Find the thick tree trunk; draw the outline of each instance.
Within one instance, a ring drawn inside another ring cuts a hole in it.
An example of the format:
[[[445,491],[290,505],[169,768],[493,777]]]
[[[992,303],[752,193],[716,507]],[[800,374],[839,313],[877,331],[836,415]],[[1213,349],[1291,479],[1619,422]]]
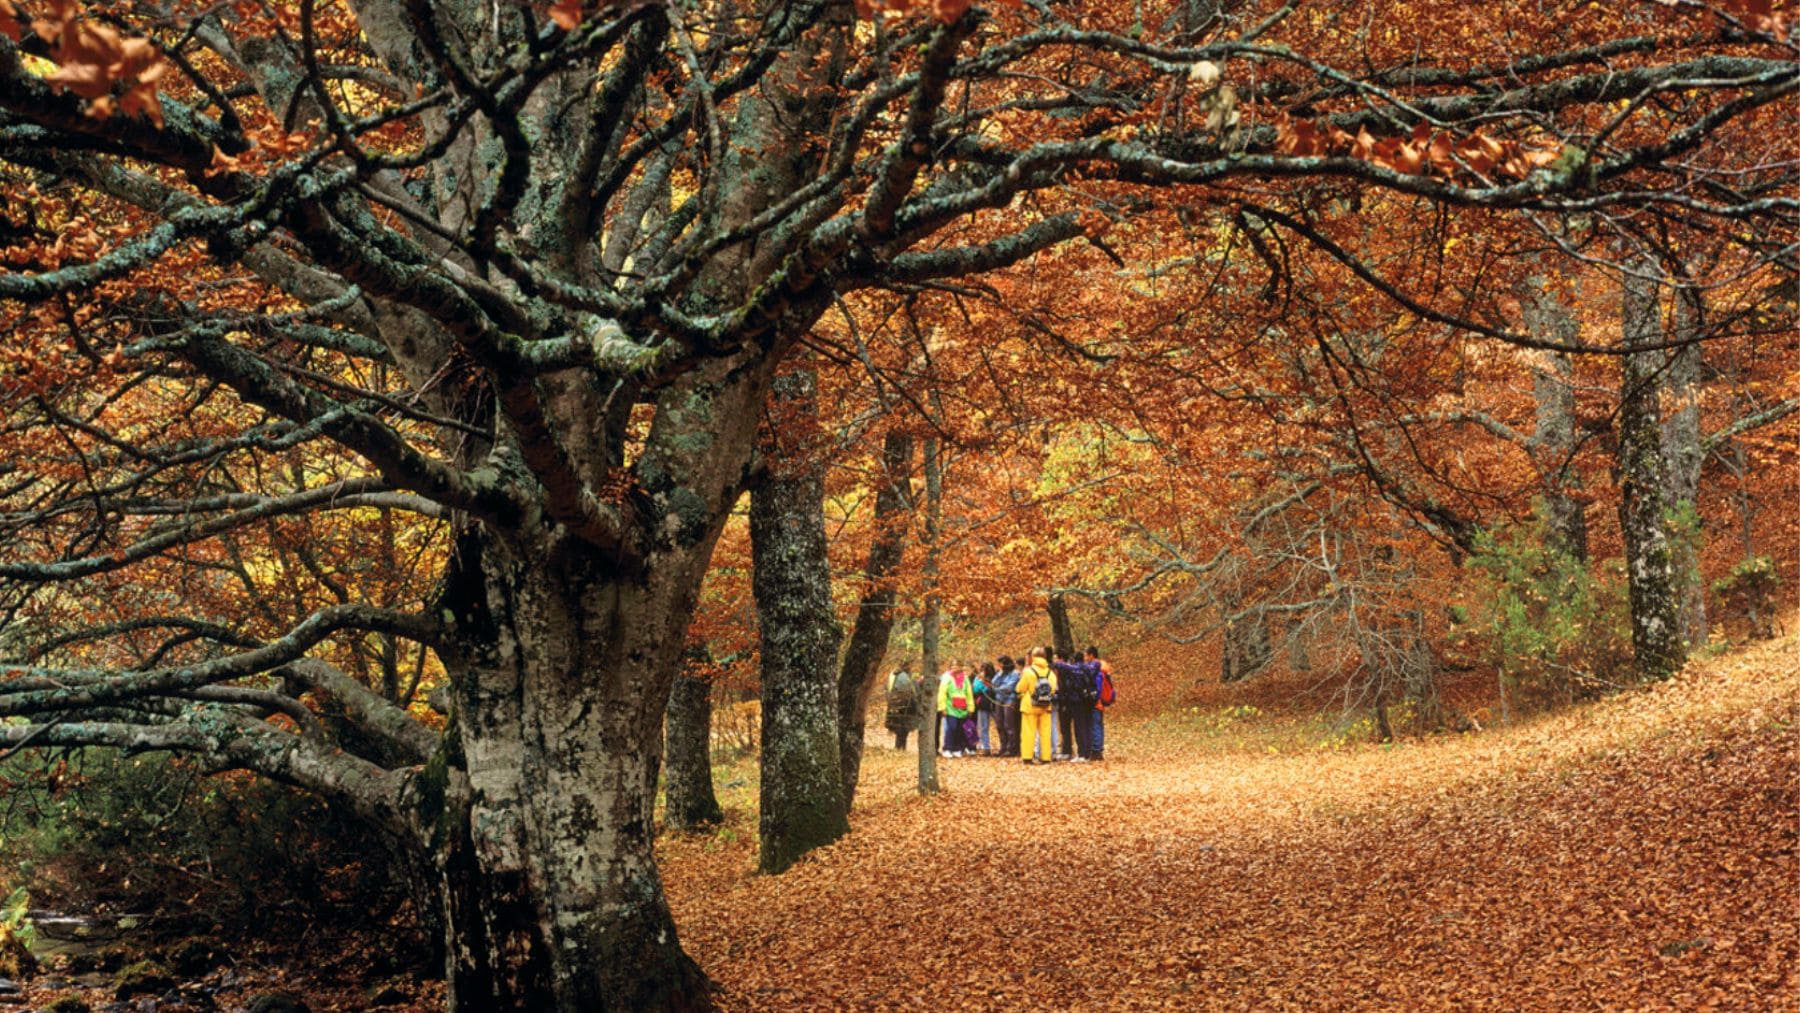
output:
[[[882,485],[876,496],[873,521],[875,528],[864,573],[865,591],[858,608],[838,677],[839,755],[846,809],[853,807],[865,742],[867,705],[888,648],[896,616],[897,592],[891,580],[902,562],[911,508],[910,476],[913,440],[909,433],[890,431],[884,439],[882,457]]]
[[[818,421],[813,374],[799,371],[776,381],[772,408],[779,421],[774,443],[769,448],[769,473],[752,492],[749,524],[753,554],[753,588],[760,623],[762,706],[759,869],[766,873],[782,873],[807,851],[837,839],[849,830],[838,747],[837,654],[841,634],[834,617],[823,515],[824,492],[822,464],[812,445]]]
[[[665,806],[665,824],[674,829],[689,830],[717,823],[723,819],[723,812],[715,794],[711,761],[711,682],[684,672],[674,678],[665,715],[665,753],[663,762]]]
[[[681,948],[653,855],[653,807],[666,706],[711,550],[741,487],[754,448],[754,419],[767,391],[770,367],[750,353],[709,362],[661,391],[631,508],[647,515],[645,534],[629,558],[571,535],[562,526],[531,519],[512,529],[470,528],[458,536],[440,605],[457,633],[442,649],[452,688],[452,722],[441,749],[410,789],[416,823],[442,877],[450,1006],[459,1010],[686,1010],[709,1006],[705,976]]]
[[[1664,679],[1682,667],[1686,656],[1680,630],[1680,594],[1676,585],[1671,541],[1667,530],[1664,469],[1658,402],[1662,360],[1661,352],[1631,352],[1623,361],[1618,456],[1621,494],[1620,513],[1625,549],[1636,675],[1641,682]],[[1628,347],[1652,343],[1660,333],[1658,308],[1652,283],[1628,276],[1623,299],[1624,333]]]
[[[455,725],[418,783],[416,807],[435,851],[444,885],[451,1007],[472,1010],[690,1009],[706,1006],[705,978],[680,947],[654,861],[652,813],[664,701],[693,602],[697,572],[621,583],[587,547],[565,542],[542,554],[522,557],[490,543],[481,547],[481,592],[448,603],[470,636],[457,663]]]
[[[920,794],[935,794],[940,788],[936,759],[940,744],[939,728],[940,718],[936,708],[939,661],[941,598],[938,591],[939,573],[939,541],[942,503],[942,467],[940,442],[935,438],[929,438],[923,443],[922,460],[926,499],[924,530],[925,558],[922,570],[924,601],[921,617],[922,665],[920,676],[923,702],[918,749],[918,790]]]

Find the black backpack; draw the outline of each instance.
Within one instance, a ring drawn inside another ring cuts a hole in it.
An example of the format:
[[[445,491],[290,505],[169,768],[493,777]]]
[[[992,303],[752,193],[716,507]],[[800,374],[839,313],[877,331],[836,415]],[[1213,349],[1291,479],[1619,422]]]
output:
[[[1052,706],[1054,699],[1054,689],[1048,674],[1042,674],[1038,678],[1031,695],[1033,705],[1037,707],[1047,709]]]
[[[1088,664],[1076,663],[1070,667],[1070,672],[1064,676],[1064,681],[1072,681],[1071,692],[1071,701],[1083,704],[1091,704],[1097,701],[1098,693],[1096,682],[1097,673]]]
[[[917,709],[917,684],[908,673],[900,673],[905,676],[904,681],[897,679],[888,691],[887,706],[890,714],[899,715],[913,715]]]

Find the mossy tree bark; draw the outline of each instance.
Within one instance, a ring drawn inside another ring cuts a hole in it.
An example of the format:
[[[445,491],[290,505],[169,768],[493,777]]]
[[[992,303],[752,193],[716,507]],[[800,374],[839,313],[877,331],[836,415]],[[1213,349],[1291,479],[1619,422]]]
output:
[[[838,675],[839,755],[846,809],[853,806],[864,748],[868,699],[880,674],[881,662],[886,655],[896,617],[897,591],[892,580],[902,561],[912,513],[911,472],[914,440],[910,434],[892,429],[883,440],[881,483],[874,509],[875,534],[870,546],[863,576],[865,587]]]
[[[1660,426],[1669,512],[1681,527],[1674,533],[1672,554],[1678,588],[1682,639],[1690,648],[1705,643],[1708,637],[1705,591],[1700,561],[1704,535],[1698,510],[1700,480],[1705,453],[1700,410],[1702,362],[1700,295],[1692,289],[1676,288],[1672,316],[1674,337],[1691,342],[1672,350],[1665,373],[1664,396],[1668,403]]]
[[[917,787],[920,794],[931,795],[941,790],[936,760],[940,744],[940,717],[936,709],[941,611],[941,597],[938,590],[942,491],[941,442],[934,436],[923,441],[922,460],[926,505],[923,533],[925,556],[922,571],[924,598],[921,616],[922,667],[919,673],[922,705],[918,746],[918,768]]]
[[[715,793],[711,761],[711,682],[684,670],[674,679],[665,713],[665,742],[663,762],[663,778],[665,802],[665,824],[672,829],[690,830],[721,822],[724,814]]]
[[[838,740],[837,655],[841,634],[834,617],[824,522],[824,456],[818,452],[816,390],[812,373],[803,371],[785,375],[775,383],[770,413],[778,419],[771,439],[765,442],[767,472],[751,494],[750,527],[761,653],[762,710],[759,868],[766,873],[781,873],[808,851],[841,837],[848,829]]]
[[[1661,352],[1635,351],[1623,356],[1618,448],[1618,467],[1621,496],[1619,510],[1624,541],[1636,676],[1641,682],[1665,679],[1684,665],[1686,652],[1681,636],[1680,593],[1676,585],[1673,549],[1668,528],[1665,468],[1660,425],[1659,396],[1664,364]],[[1661,330],[1654,283],[1627,275],[1622,304],[1625,342],[1628,348],[1657,343]]]
[[[457,573],[467,591],[445,602],[457,615],[460,634],[452,649],[456,723],[417,781],[414,804],[444,880],[449,980],[456,1009],[693,1009],[706,1005],[705,978],[683,951],[661,887],[652,851],[654,798],[664,704],[692,610],[699,574],[716,534],[717,522],[704,525],[677,571],[641,581],[620,581],[604,556],[564,537],[517,545],[482,537],[466,538]]]
[[[1545,520],[1556,549],[1574,559],[1586,562],[1589,552],[1585,506],[1575,494],[1580,488],[1580,473],[1574,466],[1574,455],[1579,446],[1572,359],[1566,352],[1543,350],[1532,368],[1535,419],[1528,448],[1539,470]],[[1574,344],[1580,337],[1579,321],[1553,290],[1548,277],[1538,276],[1527,280],[1523,301],[1525,322],[1533,335],[1562,344]]]

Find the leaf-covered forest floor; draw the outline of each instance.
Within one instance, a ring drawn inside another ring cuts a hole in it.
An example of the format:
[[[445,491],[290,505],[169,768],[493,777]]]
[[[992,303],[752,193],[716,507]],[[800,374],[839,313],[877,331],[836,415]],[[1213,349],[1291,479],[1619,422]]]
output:
[[[1035,767],[987,757],[943,761],[944,793],[924,799],[914,793],[916,754],[895,752],[874,726],[852,834],[777,878],[754,875],[754,774],[721,793],[731,819],[714,833],[668,837],[659,848],[684,944],[716,980],[725,1009],[1583,1008],[1800,1009],[1800,641],[1792,635],[1691,666],[1673,681],[1503,728],[1384,746],[1311,749],[1220,712],[1141,719],[1109,726],[1106,763]]]

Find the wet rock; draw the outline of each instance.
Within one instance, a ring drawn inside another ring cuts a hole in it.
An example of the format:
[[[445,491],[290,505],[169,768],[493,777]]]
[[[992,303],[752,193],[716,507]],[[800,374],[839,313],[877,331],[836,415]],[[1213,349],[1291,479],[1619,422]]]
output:
[[[163,966],[153,961],[141,960],[121,968],[114,979],[114,996],[121,1001],[140,996],[157,996],[176,985],[175,977]]]
[[[217,967],[230,963],[230,955],[217,941],[203,938],[188,938],[168,948],[164,954],[164,961],[174,973],[182,977],[198,977]]]
[[[246,1007],[246,1013],[311,1013],[310,1008],[299,998],[289,993],[279,992],[259,994],[252,997]]]
[[[62,968],[68,972],[74,974],[117,971],[129,962],[130,954],[123,948],[114,946],[99,949],[68,953],[62,959]]]
[[[402,1005],[409,1001],[409,996],[400,986],[397,982],[391,981],[373,986],[366,990],[366,1002],[370,1008]]]
[[[164,993],[158,1000],[157,1013],[213,1013],[218,1007],[210,994],[197,988],[178,988]]]
[[[8,995],[19,994],[23,991],[22,987],[12,980],[5,978],[0,978],[0,995]]]

